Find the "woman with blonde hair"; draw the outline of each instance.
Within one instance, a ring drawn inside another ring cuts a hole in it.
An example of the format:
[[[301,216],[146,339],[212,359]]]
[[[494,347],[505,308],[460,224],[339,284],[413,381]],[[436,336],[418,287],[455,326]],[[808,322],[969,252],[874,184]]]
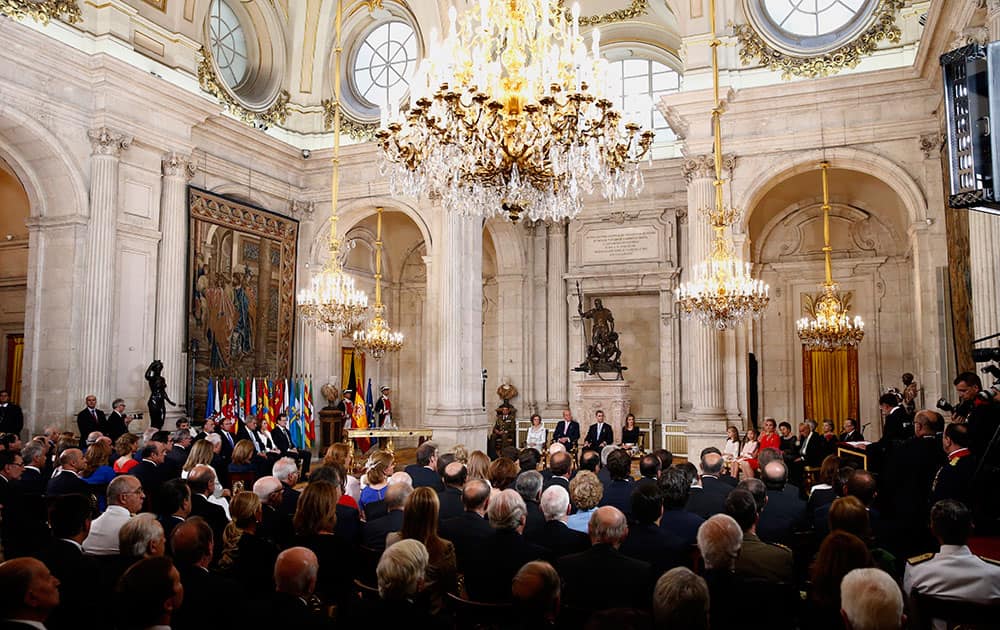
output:
[[[215,489],[212,496],[207,497],[208,501],[223,508],[226,513],[227,519],[231,519],[229,503],[227,499],[231,494],[229,489],[224,488],[220,481],[218,473],[213,464],[216,449],[211,438],[220,439],[217,435],[213,434],[204,439],[198,440],[191,445],[189,454],[182,468],[180,475],[182,479],[186,479],[193,468],[198,465],[205,465],[212,466],[215,477]]]
[[[236,494],[231,503],[230,508],[232,519],[224,530],[222,543],[224,547],[219,563],[219,567],[246,588],[257,589],[267,585],[273,590],[273,569],[278,553],[277,548],[267,540],[257,535],[257,529],[262,520],[262,504],[260,498],[252,492],[242,491]]]
[[[350,543],[335,534],[337,522],[336,507],[340,498],[340,487],[328,481],[312,481],[299,497],[293,521],[296,536],[295,545],[306,547],[316,554],[320,567],[316,584],[316,594],[326,603],[342,603],[352,592],[354,561],[353,547]]]
[[[467,467],[468,474],[466,479],[471,480],[475,479],[488,480],[488,473],[490,465],[490,459],[483,451],[477,450],[471,453],[468,458]]]
[[[249,439],[241,439],[235,446],[231,457],[231,461],[228,469],[230,473],[239,473],[254,472],[254,467],[252,461],[255,451],[253,444]]]
[[[360,498],[361,486],[360,478],[355,477],[352,473],[354,462],[354,450],[352,445],[340,442],[331,445],[328,449],[323,460],[323,465],[339,464],[346,473],[345,484],[345,495],[353,498],[355,502]]]
[[[363,511],[365,504],[383,500],[388,485],[388,479],[394,472],[394,463],[392,454],[385,451],[377,450],[370,455],[365,466],[366,471],[361,481],[363,486],[358,500],[359,508]]]
[[[598,506],[603,496],[603,485],[595,473],[583,469],[570,481],[569,492],[572,504],[578,511],[568,517],[565,524],[569,528],[589,535],[589,523],[591,516]]]
[[[135,434],[129,433],[124,433],[115,441],[115,450],[119,456],[114,462],[113,469],[116,474],[128,474],[139,462],[134,456],[139,444],[139,438]]]
[[[386,541],[387,548],[400,541],[409,539],[416,540],[424,544],[429,554],[429,565],[427,569],[425,586],[431,601],[431,613],[436,614],[443,606],[446,593],[457,593],[457,570],[454,544],[438,536],[438,520],[440,505],[437,493],[429,487],[419,487],[412,492],[406,502],[401,531],[388,534]]]

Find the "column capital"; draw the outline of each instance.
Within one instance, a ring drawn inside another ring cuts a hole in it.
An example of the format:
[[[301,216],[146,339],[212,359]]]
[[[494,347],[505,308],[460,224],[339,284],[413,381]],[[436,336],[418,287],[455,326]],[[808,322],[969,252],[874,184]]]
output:
[[[196,171],[194,163],[189,156],[185,156],[174,152],[170,152],[161,157],[161,167],[163,176],[181,178],[187,181],[193,177]]]
[[[289,211],[292,216],[296,218],[311,218],[315,211],[315,202],[311,201],[294,199],[289,202]]]
[[[940,152],[944,146],[946,135],[940,132],[921,135],[919,139],[919,146],[924,155],[925,159],[931,159],[938,160],[940,157]]]
[[[962,29],[956,32],[954,38],[949,45],[949,49],[957,48],[976,43],[984,45],[991,39],[990,29],[986,26],[971,26]],[[996,16],[997,12],[988,10],[988,15]],[[989,0],[999,6],[1000,6],[1000,0]]]
[[[1000,0],[982,0],[981,5],[985,7],[987,12],[988,17],[996,13],[1000,12]]]
[[[549,237],[558,237],[566,234],[567,228],[567,220],[557,220],[555,221],[549,221],[545,223]]]
[[[694,181],[700,179],[715,179],[714,155],[710,154],[702,154],[704,155],[690,156],[686,157],[682,165],[682,170],[686,181],[689,185]],[[735,166],[735,156],[731,154],[723,156],[723,162],[722,166],[724,171],[731,171]]]
[[[118,157],[131,145],[133,138],[131,135],[123,134],[107,127],[99,127],[88,130],[87,134],[92,146],[92,155],[104,155]]]

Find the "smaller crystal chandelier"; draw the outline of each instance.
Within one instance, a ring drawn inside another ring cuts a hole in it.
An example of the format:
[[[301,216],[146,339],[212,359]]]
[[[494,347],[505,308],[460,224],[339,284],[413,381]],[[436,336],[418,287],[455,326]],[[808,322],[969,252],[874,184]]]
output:
[[[374,316],[365,329],[356,331],[353,338],[355,348],[377,360],[382,358],[386,353],[398,352],[403,347],[404,337],[401,332],[393,332],[384,317],[385,307],[381,299],[382,257],[382,223],[383,207],[377,207],[376,254],[375,295]]]
[[[335,74],[334,89],[336,102],[334,108],[334,142],[332,162],[331,211],[331,227],[329,245],[329,258],[322,272],[312,277],[309,288],[301,289],[297,297],[298,310],[306,321],[331,333],[351,333],[362,326],[368,307],[368,298],[364,292],[355,288],[354,279],[345,273],[343,265],[349,246],[342,251],[343,244],[337,233],[337,212],[339,185],[339,157],[341,124],[339,102],[341,95],[340,72]],[[339,68],[341,55],[341,34],[342,0],[338,0],[336,21],[334,67]]]
[[[848,314],[850,304],[848,296],[838,292],[838,286],[832,279],[831,254],[829,227],[829,199],[827,173],[829,165],[825,160],[821,163],[822,173],[824,228],[825,281],[821,286],[823,293],[813,298],[808,295],[804,307],[811,317],[799,319],[796,324],[798,336],[807,349],[814,350],[831,351],[858,344],[864,336],[864,324],[860,316],[855,316],[852,321]]]
[[[721,118],[723,109],[719,94],[718,47],[721,43],[715,32],[715,1],[709,2],[712,28],[712,59],[714,98],[712,117],[714,140],[715,201],[713,206],[702,209],[714,232],[711,254],[692,270],[692,280],[679,286],[674,293],[683,315],[697,318],[706,325],[722,330],[735,326],[748,317],[758,317],[769,302],[768,285],[751,277],[751,264],[742,262],[735,254],[733,244],[726,237],[725,231],[739,219],[739,211],[724,206],[723,196]]]

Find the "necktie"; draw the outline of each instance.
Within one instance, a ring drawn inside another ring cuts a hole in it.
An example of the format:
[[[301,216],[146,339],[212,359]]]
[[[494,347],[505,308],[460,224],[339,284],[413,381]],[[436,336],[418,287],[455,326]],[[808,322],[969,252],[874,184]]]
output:
[[[95,409],[91,409],[90,411],[93,419],[96,420],[97,418]]]

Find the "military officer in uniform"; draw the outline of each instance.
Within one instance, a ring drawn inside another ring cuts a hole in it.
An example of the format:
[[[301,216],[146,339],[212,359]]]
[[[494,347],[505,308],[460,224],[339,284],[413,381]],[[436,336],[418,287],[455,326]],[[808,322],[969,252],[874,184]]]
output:
[[[943,499],[952,499],[960,501],[966,505],[971,505],[971,498],[970,491],[976,467],[975,461],[969,450],[970,439],[967,424],[952,423],[946,427],[942,440],[942,445],[948,461],[940,467],[933,481],[930,500],[932,504]]]
[[[735,568],[736,572],[742,575],[774,582],[792,583],[794,576],[793,550],[782,545],[766,543],[757,536],[756,527],[761,513],[765,508],[767,500],[764,484],[758,479],[753,478],[746,481],[746,488],[738,488],[731,491],[726,499],[725,506],[725,513],[734,518],[743,530],[743,542]],[[758,498],[754,496],[753,490],[757,490]]]
[[[390,396],[391,390],[389,386],[383,385],[380,389],[381,397],[374,405],[374,412],[377,419],[377,427],[382,428],[387,421],[391,422],[391,403]]]
[[[971,511],[963,504],[954,500],[942,500],[933,505],[930,516],[932,532],[940,544],[940,552],[928,553],[908,559],[904,572],[903,587],[904,595],[908,597],[913,589],[922,594],[975,603],[994,603],[1000,600],[1000,563],[974,555],[966,544],[971,529],[972,519]],[[944,621],[935,620],[934,628],[945,628]]]

